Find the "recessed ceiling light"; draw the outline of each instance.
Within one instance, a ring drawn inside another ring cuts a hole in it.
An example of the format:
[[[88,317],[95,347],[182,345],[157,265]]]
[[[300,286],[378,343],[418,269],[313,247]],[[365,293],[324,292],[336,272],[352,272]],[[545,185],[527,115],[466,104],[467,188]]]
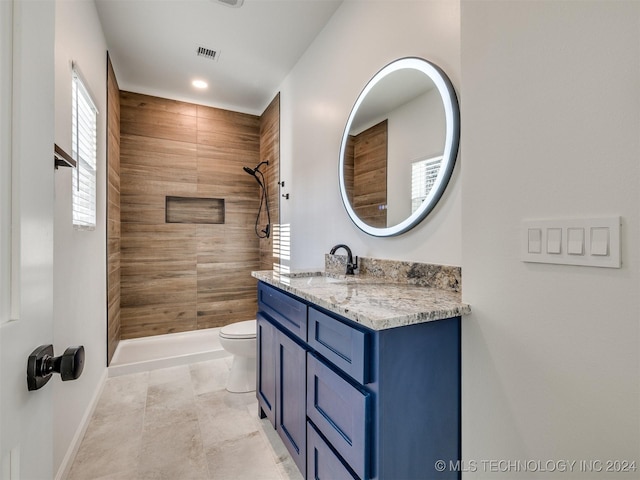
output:
[[[192,83],[192,85],[196,88],[200,89],[204,89],[208,87],[208,83],[202,80],[193,80]]]

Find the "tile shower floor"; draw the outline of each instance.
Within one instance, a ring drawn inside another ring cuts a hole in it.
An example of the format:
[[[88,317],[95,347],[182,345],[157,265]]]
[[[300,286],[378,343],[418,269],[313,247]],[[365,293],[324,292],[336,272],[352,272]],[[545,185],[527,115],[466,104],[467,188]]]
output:
[[[219,359],[162,369],[113,377],[107,380],[102,394],[70,471],[68,480],[203,479],[242,480],[298,480],[303,479],[279,438],[267,420],[258,419],[255,392],[244,394],[230,394],[224,387],[231,359],[227,357]]]

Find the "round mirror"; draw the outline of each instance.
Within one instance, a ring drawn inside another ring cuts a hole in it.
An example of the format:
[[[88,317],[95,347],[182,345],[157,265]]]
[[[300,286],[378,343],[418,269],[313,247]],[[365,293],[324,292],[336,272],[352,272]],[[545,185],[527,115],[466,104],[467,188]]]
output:
[[[384,67],[369,81],[357,99],[348,118],[341,143],[339,165],[339,180],[342,199],[349,216],[358,228],[373,236],[391,236],[403,233],[414,227],[429,214],[441,197],[451,176],[457,155],[459,139],[459,109],[455,92],[446,74],[435,65],[421,58],[410,57],[397,60]]]

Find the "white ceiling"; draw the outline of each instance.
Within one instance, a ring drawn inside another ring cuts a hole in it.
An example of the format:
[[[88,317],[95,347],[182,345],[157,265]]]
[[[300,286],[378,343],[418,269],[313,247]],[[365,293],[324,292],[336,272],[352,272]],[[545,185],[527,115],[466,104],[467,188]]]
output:
[[[342,2],[342,0],[245,0],[241,7],[233,8],[214,0],[95,0],[113,65],[121,89],[255,114],[261,114],[277,92],[278,87]],[[197,49],[201,46],[218,51],[218,61],[197,56]],[[195,78],[205,80],[210,85],[204,90],[197,90],[190,84]]]

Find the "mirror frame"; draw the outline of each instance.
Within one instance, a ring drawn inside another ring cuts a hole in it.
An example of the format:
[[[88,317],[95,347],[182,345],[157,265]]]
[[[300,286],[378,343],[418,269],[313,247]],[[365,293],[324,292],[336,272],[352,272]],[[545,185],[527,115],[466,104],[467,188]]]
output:
[[[338,166],[340,194],[345,208],[352,222],[362,231],[372,236],[381,237],[395,236],[406,232],[420,223],[434,208],[442,196],[451,177],[455,164],[458,152],[460,132],[460,117],[458,100],[451,81],[443,71],[436,65],[422,58],[416,57],[403,57],[388,64],[376,73],[366,85],[358,97],[348,118],[341,141],[339,162]],[[445,142],[441,167],[433,187],[418,209],[403,221],[393,226],[382,228],[371,226],[362,221],[355,212],[347,196],[344,174],[344,167],[345,151],[352,123],[357,113],[358,109],[374,86],[384,78],[396,71],[408,68],[419,70],[429,77],[439,91],[444,106],[445,116]]]

